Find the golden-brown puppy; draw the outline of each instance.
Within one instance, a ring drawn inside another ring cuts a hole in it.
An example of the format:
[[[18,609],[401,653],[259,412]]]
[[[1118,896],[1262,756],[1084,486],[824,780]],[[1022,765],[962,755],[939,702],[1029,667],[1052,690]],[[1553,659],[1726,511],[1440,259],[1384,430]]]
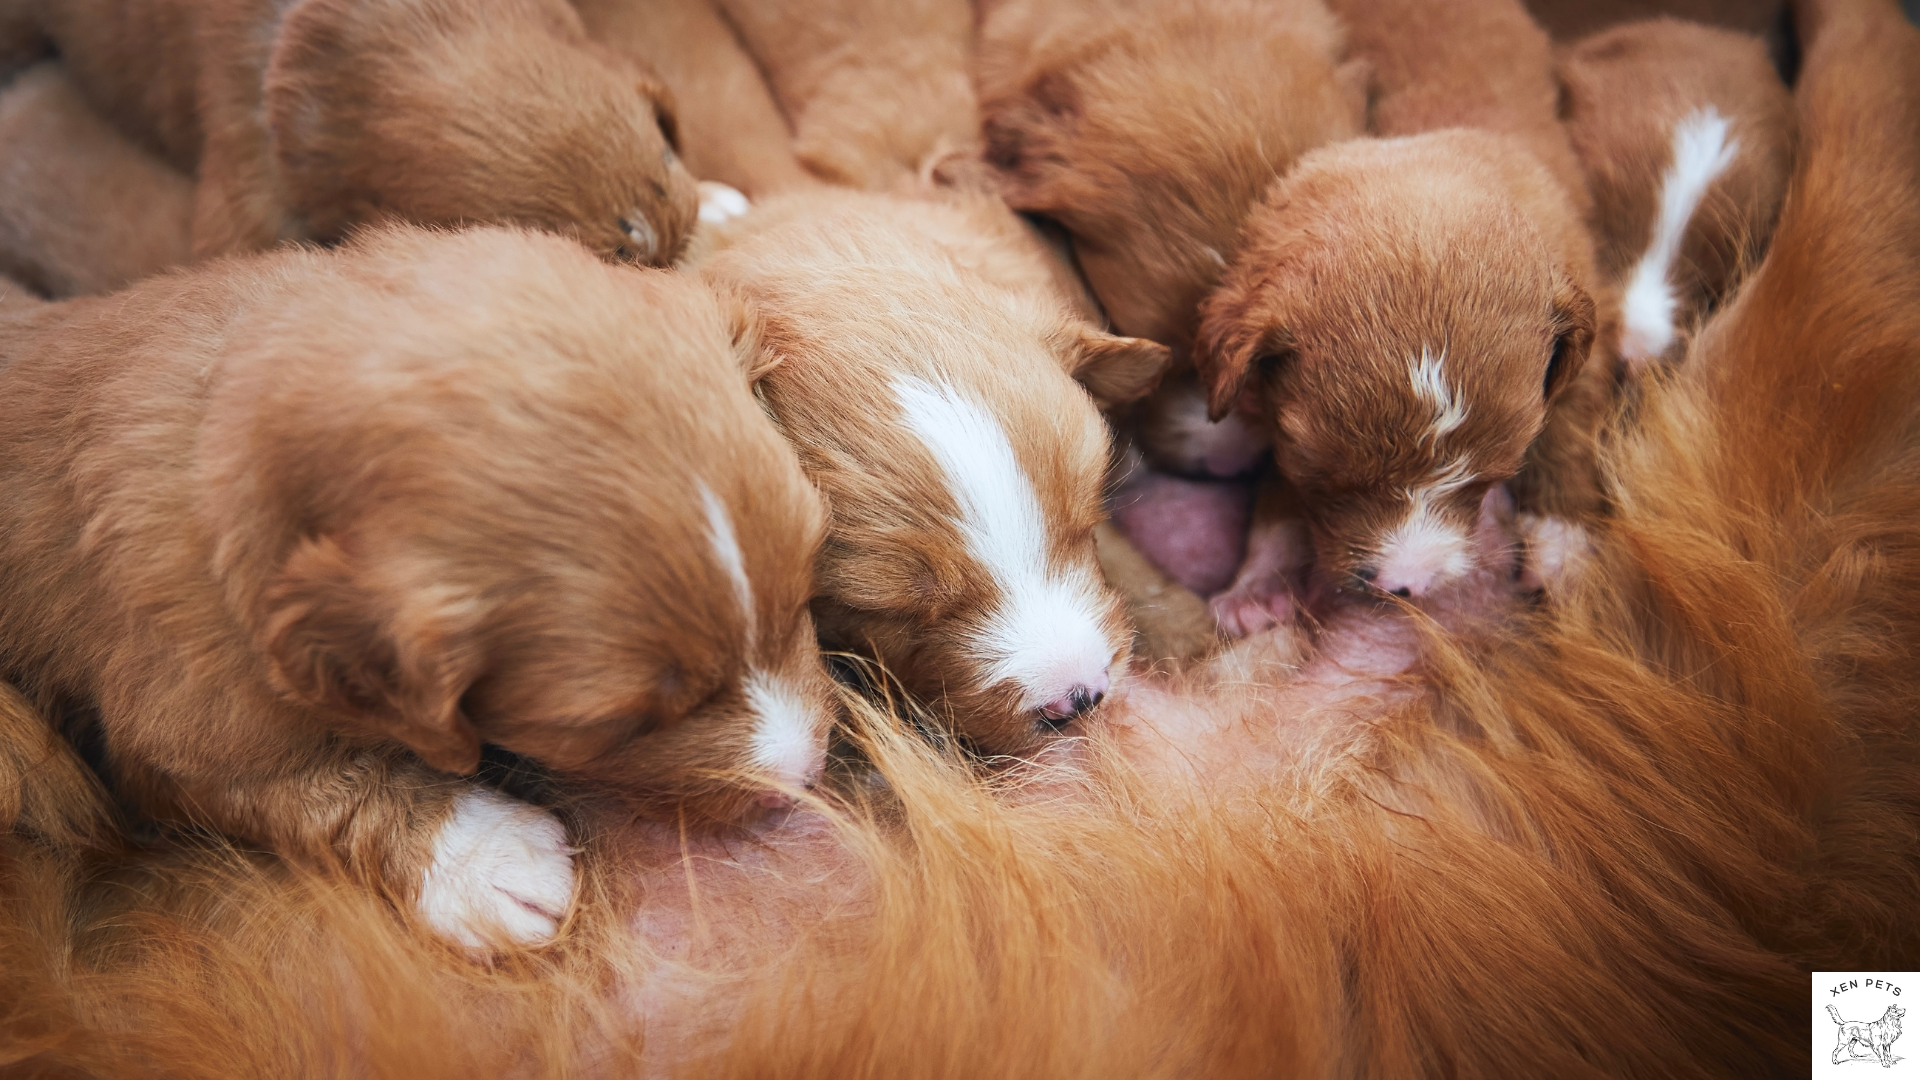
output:
[[[193,181],[106,124],[82,100],[58,63],[43,63],[24,73],[0,92],[0,270],[55,298],[109,291],[192,258]]]
[[[392,220],[439,224],[502,221],[571,235],[605,256],[663,265],[677,256],[697,213],[695,187],[673,151],[674,121],[664,88],[631,63],[586,42],[578,17],[563,0],[305,0],[281,5],[262,0],[0,0],[0,19],[30,17],[56,45],[81,92],[104,116],[199,179],[193,241],[198,255],[262,249],[284,239],[340,240],[355,225]]]
[[[801,166],[792,146],[793,133],[762,73],[711,0],[574,0],[589,37],[648,66],[672,92],[679,120],[679,151],[689,171],[701,180],[722,182],[753,198],[818,182]]]
[[[794,129],[794,152],[812,174],[835,183],[873,190],[891,190],[905,186],[938,154],[972,145],[977,140],[978,114],[969,69],[973,32],[972,12],[964,0],[715,0],[763,71]]]
[[[1791,98],[1759,38],[1668,18],[1618,26],[1561,51],[1564,125],[1584,167],[1594,200],[1600,274],[1622,290],[1621,357],[1633,371],[1676,350],[1681,335],[1725,296],[1743,270],[1762,255],[1786,190],[1796,123]]]
[[[821,633],[835,645],[871,652],[912,692],[981,748],[1021,754],[1096,706],[1124,666],[1129,635],[1116,600],[1102,582],[1094,539],[1111,445],[1095,399],[1122,400],[1146,391],[1167,361],[1163,346],[1101,333],[1046,290],[1052,271],[1019,220],[994,198],[938,203],[871,194],[821,191],[765,203],[735,225],[701,269],[708,278],[750,298],[760,313],[759,345],[766,369],[757,390],[827,497],[832,517],[819,571]]]
[[[95,716],[106,769],[121,798],[158,819],[204,825],[371,881],[457,941],[552,937],[572,892],[571,848],[552,814],[455,778],[476,768],[485,741],[624,796],[641,810],[734,820],[807,784],[821,766],[831,695],[806,606],[825,515],[792,454],[748,393],[727,310],[691,278],[607,265],[558,237],[496,229],[447,234],[406,230],[369,234],[337,254],[303,251],[234,262],[12,317],[0,334],[0,392],[10,404],[1,455],[0,671],[67,718]]]
[[[1234,256],[1241,222],[1269,185],[1305,150],[1361,133],[1361,70],[1336,68],[1341,52],[1341,31],[1320,0],[1169,0],[1163,3],[1049,3],[1018,0],[993,7],[982,25],[978,70],[987,159],[999,173],[1003,194],[1014,209],[1054,218],[1069,232],[1082,271],[1119,332],[1178,346],[1190,342],[1201,301]]]

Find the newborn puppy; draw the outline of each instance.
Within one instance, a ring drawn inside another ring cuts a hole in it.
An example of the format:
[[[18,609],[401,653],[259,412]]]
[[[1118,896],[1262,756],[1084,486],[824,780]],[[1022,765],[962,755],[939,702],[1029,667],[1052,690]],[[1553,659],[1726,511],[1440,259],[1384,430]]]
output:
[[[10,317],[0,332],[0,392],[9,403],[0,466],[0,672],[58,715],[96,715],[106,772],[123,800],[159,819],[210,827],[318,865],[337,865],[417,909],[442,934],[471,945],[501,936],[527,944],[552,937],[570,902],[572,851],[552,814],[455,778],[474,771],[486,742],[538,761],[560,777],[611,789],[643,812],[735,821],[809,783],[821,766],[832,696],[806,607],[825,514],[795,458],[749,394],[728,310],[691,278],[605,265],[561,238],[499,229],[447,234],[413,230],[367,233],[337,253],[301,250],[154,279],[107,299],[73,301]]]
[[[696,217],[695,187],[674,153],[674,123],[664,88],[631,63],[586,42],[577,14],[562,0],[298,0],[283,4],[262,0],[0,0],[15,18],[31,17],[57,47],[81,92],[104,116],[200,180],[193,228],[196,255],[258,250],[290,238],[337,242],[355,226],[380,221],[517,223],[571,236],[605,256],[664,266],[675,258]]]
[[[1010,0],[984,14],[977,66],[988,163],[997,170],[1005,199],[1014,209],[1055,219],[1069,232],[1081,268],[1117,331],[1178,346],[1191,342],[1199,303],[1233,259],[1242,220],[1269,185],[1300,153],[1362,132],[1364,71],[1338,67],[1342,33],[1320,0],[1180,0],[1112,4]]]
[[[1633,373],[1678,351],[1683,332],[1723,299],[1742,272],[1762,255],[1783,200],[1792,163],[1796,121],[1792,98],[1776,73],[1762,41],[1755,37],[1671,19],[1657,19],[1615,27],[1563,51],[1559,59],[1566,131],[1584,167],[1596,204],[1599,273],[1623,291],[1620,355]]]
[[[0,271],[31,284],[43,294],[57,298],[110,291],[191,258],[192,180],[130,141],[98,117],[79,96],[59,63],[45,62],[20,75],[0,93]]]
[[[1577,378],[1594,336],[1594,304],[1575,280],[1577,219],[1558,183],[1516,138],[1463,129],[1394,139],[1360,140],[1318,150],[1302,159],[1249,220],[1242,255],[1206,306],[1198,360],[1215,416],[1245,408],[1270,425],[1279,472],[1297,494],[1320,569],[1339,584],[1419,598],[1474,568],[1471,531],[1488,489],[1518,473],[1553,404]],[[1245,572],[1215,612],[1247,598],[1271,604],[1272,620],[1291,613],[1277,575],[1300,564],[1282,551],[1261,551],[1258,511]],[[1240,630],[1260,629],[1259,621],[1234,611]]]
[[[760,312],[758,392],[827,498],[832,518],[819,566],[818,616],[825,641],[875,656],[940,721],[988,752],[1022,755],[1099,704],[1126,659],[1129,634],[1118,603],[1103,583],[1094,545],[1111,445],[1095,400],[1123,400],[1145,392],[1167,362],[1163,346],[1105,334],[1075,317],[1044,286],[1051,273],[1030,234],[996,199],[937,203],[823,190],[774,199],[731,226],[701,270],[712,281],[748,297]]]

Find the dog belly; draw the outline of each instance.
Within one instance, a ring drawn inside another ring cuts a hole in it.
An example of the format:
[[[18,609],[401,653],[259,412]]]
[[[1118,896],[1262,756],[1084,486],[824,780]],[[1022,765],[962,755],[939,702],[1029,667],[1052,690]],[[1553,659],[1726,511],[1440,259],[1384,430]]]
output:
[[[1113,497],[1113,522],[1155,566],[1181,585],[1204,597],[1228,587],[1244,558],[1251,499],[1250,483],[1236,480],[1190,480],[1141,469]]]

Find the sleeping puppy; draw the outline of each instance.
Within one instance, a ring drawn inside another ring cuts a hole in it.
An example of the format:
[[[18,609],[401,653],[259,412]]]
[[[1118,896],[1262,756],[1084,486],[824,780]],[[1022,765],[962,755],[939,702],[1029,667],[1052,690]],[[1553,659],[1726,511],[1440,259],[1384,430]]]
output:
[[[793,152],[814,176],[833,183],[871,190],[908,189],[922,169],[944,153],[971,146],[977,141],[978,115],[969,69],[974,20],[967,0],[714,0],[768,80],[794,131]]]
[[[772,200],[732,226],[700,268],[707,278],[748,298],[759,312],[760,395],[826,496],[832,519],[819,566],[818,619],[825,642],[874,655],[942,723],[949,723],[980,750],[1022,755],[1098,705],[1127,660],[1129,633],[1117,601],[1102,581],[1094,537],[1112,448],[1096,402],[1134,398],[1151,386],[1168,360],[1163,346],[1101,333],[1047,291],[1052,271],[1019,220],[994,198],[941,203],[823,190]]]
[[[1310,153],[1278,184],[1248,223],[1242,256],[1207,305],[1198,360],[1216,416],[1244,408],[1271,426],[1278,471],[1294,495],[1268,507],[1304,521],[1320,570],[1337,585],[1420,598],[1473,569],[1472,529],[1489,491],[1518,473],[1553,404],[1577,380],[1595,333],[1594,304],[1575,278],[1580,225],[1558,183],[1516,138],[1460,129],[1392,139],[1358,140]],[[1238,604],[1264,606],[1276,622],[1292,612],[1284,576],[1305,565],[1300,531],[1261,530],[1274,516],[1257,514],[1245,569],[1214,607],[1230,632],[1265,628]]]
[[[194,186],[192,180],[114,130],[85,104],[58,63],[44,62],[20,75],[0,93],[0,270],[55,298],[106,292],[190,259]]]
[[[793,133],[762,73],[711,0],[574,0],[590,38],[645,65],[672,91],[680,122],[678,148],[689,172],[702,180],[721,183],[757,199],[787,188],[810,186],[817,182],[801,165],[792,145]]]
[[[1764,253],[1791,171],[1796,122],[1793,102],[1758,38],[1668,18],[1618,26],[1562,51],[1559,62],[1565,127],[1595,198],[1600,274],[1623,291],[1620,355],[1632,373],[1678,352],[1682,334],[1722,300],[1743,271]]]
[[[570,235],[606,257],[665,266],[678,254],[697,213],[694,185],[674,153],[674,121],[663,87],[629,62],[586,42],[577,14],[562,0],[299,0],[284,4],[263,0],[0,0],[0,23],[31,19],[58,49],[81,92],[104,116],[199,180],[193,230],[196,255],[259,250],[289,238],[336,242],[356,226],[379,221],[516,223]]]
[[[151,280],[107,299],[71,301],[10,317],[0,332],[0,392],[9,403],[0,479],[0,674],[64,717],[96,715],[106,772],[122,800],[158,819],[209,827],[320,866],[335,865],[416,909],[434,930],[466,944],[550,939],[569,906],[573,854],[554,815],[465,781],[489,742],[621,796],[639,812],[735,822],[790,800],[820,769],[832,698],[806,605],[825,517],[818,496],[747,388],[728,310],[691,278],[605,265],[562,238],[500,229],[449,234],[407,229],[364,234],[338,253],[299,250]]]

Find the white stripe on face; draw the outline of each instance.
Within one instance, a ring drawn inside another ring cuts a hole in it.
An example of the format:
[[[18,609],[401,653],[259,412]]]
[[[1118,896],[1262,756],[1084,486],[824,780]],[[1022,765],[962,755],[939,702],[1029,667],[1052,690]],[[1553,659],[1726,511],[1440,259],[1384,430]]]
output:
[[[705,511],[710,544],[722,566],[728,573],[745,622],[747,643],[751,645],[755,636],[755,611],[751,586],[744,567],[744,562],[730,516],[726,508],[703,481],[699,485]]]
[[[744,682],[745,697],[756,721],[751,741],[750,762],[789,783],[803,784],[809,781],[820,766],[824,752],[824,743],[813,711],[781,681],[754,670]]]
[[[1436,438],[1457,429],[1467,418],[1467,405],[1456,397],[1443,372],[1445,352],[1436,358],[1424,347],[1420,359],[1409,363],[1410,382],[1415,395],[1429,403],[1435,413],[1428,438]]]
[[[959,508],[958,528],[970,554],[998,589],[999,600],[986,620],[972,632],[972,651],[983,667],[977,681],[981,690],[1011,680],[1020,688],[1022,710],[1032,710],[1068,695],[1075,687],[1097,685],[1116,655],[1103,630],[1101,589],[1083,568],[1061,575],[1048,570],[1046,524],[1037,495],[997,418],[947,385],[899,375],[892,386],[906,427],[921,441],[940,468]]]
[[[1621,342],[1622,354],[1636,369],[1664,354],[1675,338],[1674,314],[1677,302],[1670,279],[1671,266],[1677,261],[1688,225],[1709,187],[1732,163],[1740,147],[1737,139],[1729,139],[1730,122],[1710,105],[1690,113],[1675,126],[1672,136],[1672,159],[1663,177],[1659,211],[1651,242],[1633,271],[1624,299],[1624,326]]]
[[[1381,539],[1375,586],[1390,593],[1405,589],[1412,596],[1422,595],[1434,586],[1468,572],[1473,566],[1470,537],[1462,530],[1441,517],[1437,508],[1441,500],[1476,479],[1466,458],[1456,458],[1424,485],[1408,490],[1409,508],[1407,516]]]

